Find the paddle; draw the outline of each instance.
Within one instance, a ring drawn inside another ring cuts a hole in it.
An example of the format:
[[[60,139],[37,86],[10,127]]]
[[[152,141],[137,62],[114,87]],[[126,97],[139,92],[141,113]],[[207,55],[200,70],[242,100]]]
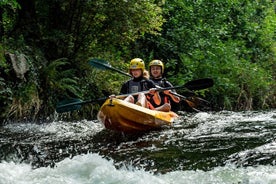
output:
[[[79,99],[75,99],[67,100],[60,102],[56,108],[56,112],[60,113],[65,112],[67,112],[80,109],[82,104],[83,105],[89,103],[97,103],[106,99],[107,99],[107,97],[103,97],[98,99],[92,100],[83,101]],[[155,90],[160,92],[162,91],[176,89],[183,88],[187,88],[187,85],[190,89],[195,90],[197,90],[204,89],[213,85],[213,80],[208,78],[203,78],[205,79],[199,79],[191,81],[188,82],[181,86],[176,86],[164,88],[158,88]],[[144,91],[133,93],[126,94],[114,96],[117,98],[124,98],[130,95],[136,96],[137,95],[140,93],[144,93],[146,94],[150,92],[151,91],[148,90]]]
[[[213,79],[209,78],[201,78],[203,79],[199,79],[187,82],[185,85],[186,86],[178,86],[172,88],[174,89],[181,88],[185,88],[184,87],[190,90],[200,90],[208,88],[213,86],[214,82],[213,83]],[[95,67],[99,69],[105,70],[106,69],[112,70],[127,76],[132,77],[131,75],[113,67],[106,61],[101,59],[94,58],[89,61],[89,63],[90,65]]]
[[[173,89],[186,88],[190,90],[200,90],[208,88],[213,86],[214,84],[214,83],[213,79],[209,78],[201,78],[203,79],[198,79],[190,81],[181,86],[177,86],[171,87]]]
[[[205,89],[209,87],[213,86],[213,80],[208,78],[202,78],[204,79],[199,79],[190,81],[186,83],[183,85],[179,86],[175,86],[163,88],[156,88],[156,91],[160,92],[168,90],[183,88],[187,88],[191,90],[198,90]],[[140,93],[144,93],[146,94],[150,92],[150,90],[145,90],[147,91],[143,91],[134,93],[119,95],[115,97],[118,98],[123,98],[129,95],[133,95],[134,96],[139,94]]]
[[[105,101],[106,99],[106,97],[102,98],[98,98],[98,99],[82,101],[81,99],[74,99],[64,100],[58,103],[57,107],[56,108],[56,112],[58,113],[71,112],[69,111],[79,110],[82,106],[82,105],[90,103],[93,104],[98,103],[102,101]]]
[[[65,112],[67,112],[80,109],[82,105],[90,103],[98,103],[104,100],[108,97],[103,97],[105,98],[101,98],[92,100],[83,101],[80,99],[76,99],[66,100],[59,103],[56,109],[56,112],[60,113]],[[199,90],[208,88],[212,86],[213,86],[213,80],[210,78],[202,78],[204,79],[199,79],[187,82],[187,83],[181,86],[177,86],[166,88],[158,89],[158,91],[163,91],[172,89],[185,88],[189,89],[190,90]],[[102,69],[107,69],[112,70],[127,76],[131,77],[131,75],[122,71],[112,67],[107,61],[100,59],[90,59],[89,64],[97,68]],[[129,95],[137,95],[140,93],[131,93],[133,94],[119,95],[115,97],[118,98],[124,98],[128,96]],[[180,96],[184,99],[186,99],[187,98],[183,96],[176,93],[173,95]],[[149,91],[144,91],[144,93],[149,93]],[[187,103],[192,107],[193,104]]]
[[[187,103],[189,107],[193,109],[194,111],[199,112],[201,111],[195,108],[196,106],[196,104],[192,101],[191,101],[185,96],[184,96],[172,91],[169,91],[169,93],[182,99]],[[156,87],[162,89],[162,87],[158,86]],[[188,90],[191,92],[193,91]]]
[[[189,90],[189,91],[196,90],[200,90],[208,88],[212,86],[213,86],[213,79],[209,78],[203,78],[205,79],[200,79],[189,82],[185,84],[185,88]],[[99,69],[104,70],[108,69],[130,77],[132,77],[131,75],[113,67],[106,61],[101,59],[93,58],[95,59],[91,59],[89,62],[90,65]],[[194,108],[195,104],[187,100],[187,98],[183,96],[176,93],[172,93],[172,92],[170,93],[181,98],[186,101],[188,105],[192,108]],[[180,86],[181,89],[184,86]],[[177,89],[176,87],[175,89]]]
[[[133,77],[128,73],[126,73],[122,71],[111,66],[107,61],[101,59],[97,59],[93,58],[95,59],[91,59],[89,62],[90,65],[95,67],[99,69],[105,70],[106,69],[112,70],[127,76],[129,77]]]

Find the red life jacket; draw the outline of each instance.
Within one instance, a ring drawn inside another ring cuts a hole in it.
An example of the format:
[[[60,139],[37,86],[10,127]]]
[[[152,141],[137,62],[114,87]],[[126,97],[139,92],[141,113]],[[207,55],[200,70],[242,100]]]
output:
[[[146,96],[147,98],[147,105],[149,109],[153,110],[157,107],[158,107],[156,104],[154,107],[153,103],[154,105],[155,103],[153,99],[152,96],[148,95]],[[160,104],[159,106],[160,106],[166,103],[170,103],[168,96],[164,96],[163,99],[163,103]]]

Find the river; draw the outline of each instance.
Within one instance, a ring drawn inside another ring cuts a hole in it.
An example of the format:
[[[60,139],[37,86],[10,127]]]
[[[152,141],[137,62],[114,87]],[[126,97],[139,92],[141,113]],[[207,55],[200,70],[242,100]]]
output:
[[[276,110],[269,111],[255,111],[235,112],[229,111],[189,113],[179,112],[180,118],[174,123],[173,127],[165,128],[160,131],[153,131],[145,134],[127,135],[106,130],[98,120],[90,121],[84,120],[77,122],[65,122],[58,117],[52,123],[10,123],[0,127],[0,184],[103,184],[119,184],[123,183],[134,184],[238,184],[276,184]]]

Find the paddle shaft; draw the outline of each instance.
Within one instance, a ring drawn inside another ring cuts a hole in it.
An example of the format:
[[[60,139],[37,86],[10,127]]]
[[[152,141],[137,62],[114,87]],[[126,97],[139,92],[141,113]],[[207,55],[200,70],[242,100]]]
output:
[[[209,78],[203,78],[201,79],[193,80],[186,83],[184,87],[185,87],[190,90],[200,90],[208,88],[213,86],[213,79]],[[128,73],[126,73],[118,69],[111,66],[107,61],[100,59],[98,59],[94,58],[89,61],[89,64],[99,69],[109,69],[117,72],[121,74],[125,75],[129,77],[133,77]],[[180,86],[175,88],[173,89],[182,88],[183,88],[183,86]]]
[[[101,101],[106,100],[106,97],[102,98],[100,98],[92,100],[81,101],[80,99],[75,99],[80,101],[78,102],[67,103],[63,105],[58,105],[56,108],[56,112],[60,113],[65,112],[71,111],[75,110],[80,109],[81,105],[87,104],[89,103],[93,103],[91,104],[97,103]]]
[[[190,90],[199,90],[208,88],[212,86],[213,86],[213,80],[210,78],[202,78],[204,79],[199,79],[191,81],[188,82],[181,86],[176,86],[164,88],[157,88],[156,91],[162,91],[176,89],[182,88],[186,88]],[[75,100],[79,100],[78,102],[74,102],[61,105],[58,105],[56,109],[57,112],[66,112],[79,109],[81,106],[79,105],[82,105],[90,103],[96,103],[104,100],[108,97],[103,97],[105,98],[101,98],[94,100],[80,101],[82,100],[77,99]],[[112,70],[127,76],[132,77],[131,75],[122,71],[112,67],[109,63],[104,60],[96,59],[91,59],[89,63],[93,66],[94,66],[100,69],[104,69],[103,68]],[[144,94],[150,93],[150,89],[146,91],[137,92],[135,93],[125,94],[114,96],[117,98],[124,98],[130,95],[131,95],[135,96],[140,94],[138,93],[146,93]],[[185,99],[187,98],[183,96],[176,93],[172,93],[174,95]]]
[[[67,103],[67,104],[57,106],[56,110],[58,113],[61,112],[67,112],[71,110],[67,107],[72,107],[72,110],[76,110],[80,108],[80,105],[82,105],[90,103],[96,103],[103,100],[107,99],[107,97],[102,97],[104,98],[101,98],[94,100],[81,101],[81,100],[78,102]],[[125,98],[130,95],[135,96],[139,95],[139,93],[143,93],[146,94],[150,93],[150,90],[145,90],[147,91],[144,91],[133,93],[118,95],[115,96],[115,98],[117,98],[121,99]],[[183,85],[184,86],[179,86],[164,88],[156,88],[155,90],[160,92],[161,91],[169,90],[179,88],[185,86]]]
[[[130,95],[135,96],[139,95],[139,93],[143,93],[146,94],[150,93],[150,90],[145,90],[147,91],[142,91],[133,93],[125,94],[114,96],[117,98],[124,98]],[[163,88],[154,88],[156,92],[157,91],[160,92],[168,90],[183,88],[185,85],[181,85],[183,86],[175,86]]]
[[[107,68],[122,74],[128,76],[129,77],[133,77],[128,73],[126,73],[118,69],[114,68],[110,66],[107,67]]]

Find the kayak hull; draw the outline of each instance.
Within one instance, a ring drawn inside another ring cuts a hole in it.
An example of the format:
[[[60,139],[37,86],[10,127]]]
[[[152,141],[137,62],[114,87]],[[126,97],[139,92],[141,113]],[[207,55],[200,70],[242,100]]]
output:
[[[172,112],[173,111],[167,112],[157,111],[142,107],[135,104],[124,101],[123,100],[114,98],[115,99],[107,99],[100,109],[97,116],[98,120],[102,122],[107,129],[114,130],[120,132],[134,133],[147,131],[159,129],[165,126],[171,126],[174,120],[178,117],[176,113]]]

